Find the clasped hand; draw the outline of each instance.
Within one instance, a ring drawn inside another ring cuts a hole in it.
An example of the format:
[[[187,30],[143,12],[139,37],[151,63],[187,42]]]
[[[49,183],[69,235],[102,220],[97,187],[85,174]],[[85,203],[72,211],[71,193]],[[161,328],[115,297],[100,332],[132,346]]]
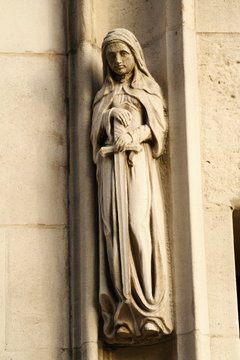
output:
[[[115,149],[117,152],[121,152],[125,150],[125,146],[130,143],[132,142],[132,140],[131,136],[127,133],[124,133],[120,135],[117,139],[115,143]]]
[[[111,116],[115,119],[119,121],[122,126],[127,127],[130,123],[132,119],[132,115],[129,111],[125,109],[119,108],[114,107],[111,112]]]
[[[114,107],[112,110],[111,115],[114,119],[114,120],[119,122],[120,124],[126,128],[130,123],[132,119],[132,115],[128,110],[121,108]],[[123,130],[118,133],[116,142],[115,143],[115,150],[118,152],[124,151],[126,145],[132,142],[132,138],[131,137],[126,131],[127,130]],[[118,132],[117,130],[116,133]]]

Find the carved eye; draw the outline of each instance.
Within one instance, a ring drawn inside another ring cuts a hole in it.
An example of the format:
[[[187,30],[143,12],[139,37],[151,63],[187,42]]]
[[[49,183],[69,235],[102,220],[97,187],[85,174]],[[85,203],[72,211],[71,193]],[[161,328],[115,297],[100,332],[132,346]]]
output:
[[[128,52],[123,50],[120,52],[121,56],[125,56],[128,55]]]

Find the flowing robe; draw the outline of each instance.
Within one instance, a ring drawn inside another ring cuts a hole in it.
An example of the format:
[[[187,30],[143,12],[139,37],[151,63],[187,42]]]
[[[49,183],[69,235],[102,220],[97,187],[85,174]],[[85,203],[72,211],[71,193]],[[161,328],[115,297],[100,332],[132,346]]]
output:
[[[93,154],[97,169],[99,212],[99,271],[100,275],[99,298],[100,306],[104,324],[103,329],[105,338],[108,343],[125,344],[135,344],[150,343],[158,340],[162,335],[171,333],[172,329],[171,311],[169,297],[169,286],[167,240],[164,204],[161,182],[159,163],[159,158],[163,148],[167,125],[163,110],[163,102],[159,89],[153,81],[138,74],[138,78],[133,81],[131,85],[127,84],[122,86],[125,96],[137,100],[141,107],[139,121],[150,129],[151,137],[141,143],[142,151],[134,155],[133,167],[129,165],[127,152],[116,153],[106,157],[100,157],[99,152],[102,146],[108,145],[112,138],[113,120],[111,116],[111,110],[116,92],[113,86],[104,86],[95,96],[91,136],[93,147]],[[150,321],[158,326],[159,332],[154,339],[146,337],[142,330],[145,324]],[[125,326],[132,335],[126,339],[118,339],[117,331],[120,326]]]

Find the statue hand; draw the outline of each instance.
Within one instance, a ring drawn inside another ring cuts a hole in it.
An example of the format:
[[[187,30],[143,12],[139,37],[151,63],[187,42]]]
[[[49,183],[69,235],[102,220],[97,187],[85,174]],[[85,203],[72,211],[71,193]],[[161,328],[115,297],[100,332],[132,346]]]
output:
[[[115,143],[115,148],[117,152],[121,152],[125,150],[124,149],[125,145],[126,145],[132,142],[132,138],[131,137],[128,133],[123,133],[125,134],[120,135],[117,139]]]
[[[125,127],[127,127],[130,123],[132,119],[132,117],[131,113],[127,110],[125,109],[113,107],[111,111],[111,116],[113,117],[120,122],[120,124],[124,126]]]

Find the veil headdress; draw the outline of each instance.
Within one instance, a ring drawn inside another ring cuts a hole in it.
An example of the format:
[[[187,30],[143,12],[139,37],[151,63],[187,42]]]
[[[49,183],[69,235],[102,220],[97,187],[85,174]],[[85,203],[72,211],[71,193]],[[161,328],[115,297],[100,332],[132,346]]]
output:
[[[116,42],[122,42],[126,44],[129,48],[134,56],[136,62],[139,69],[140,70],[146,75],[150,77],[151,77],[146,65],[142,49],[135,35],[128,30],[122,28],[118,28],[110,31],[108,33],[105,37],[102,44],[102,56],[103,68],[103,72],[104,80],[108,74],[108,66],[106,56],[106,49],[109,44]]]
[[[133,33],[126,29],[121,28],[117,28],[112,30],[108,32],[103,41],[102,46],[102,52],[103,74],[104,82],[103,86],[106,91],[106,88],[112,88],[113,82],[110,69],[107,61],[106,52],[107,46],[112,43],[119,42],[123,42],[128,46],[132,53],[134,57],[136,65],[135,70],[134,76],[131,83],[131,87],[134,88],[144,90],[149,93],[154,94],[158,96],[163,100],[159,86],[148,71],[146,64],[141,46],[137,39]]]
[[[117,28],[108,32],[103,41],[102,46],[102,52],[103,72],[104,80],[103,85],[96,95],[93,104],[93,113],[91,137],[93,146],[94,161],[97,162],[97,154],[100,147],[102,130],[102,124],[106,123],[110,124],[109,113],[106,111],[110,109],[115,83],[107,61],[106,50],[108,45],[115,42],[122,42],[128,46],[134,56],[136,65],[134,70],[134,74],[128,89],[125,90],[127,94],[138,99],[145,109],[147,114],[147,124],[151,127],[153,139],[152,151],[154,159],[160,156],[162,149],[167,126],[163,111],[165,104],[160,87],[148,71],[141,46],[135,36],[128,30],[121,28]]]

